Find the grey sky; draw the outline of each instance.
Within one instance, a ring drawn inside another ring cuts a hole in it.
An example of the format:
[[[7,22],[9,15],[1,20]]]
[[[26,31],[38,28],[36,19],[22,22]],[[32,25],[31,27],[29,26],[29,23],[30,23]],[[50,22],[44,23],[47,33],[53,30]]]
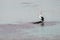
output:
[[[59,21],[60,19],[60,0],[0,0],[0,23],[12,23],[21,22],[25,22],[36,21],[40,20],[38,17],[38,15],[40,14],[40,10],[42,7],[43,13],[43,17],[44,15],[46,22],[48,20],[49,21]],[[52,20],[53,19],[55,20]],[[59,20],[57,20],[57,19],[58,19]]]

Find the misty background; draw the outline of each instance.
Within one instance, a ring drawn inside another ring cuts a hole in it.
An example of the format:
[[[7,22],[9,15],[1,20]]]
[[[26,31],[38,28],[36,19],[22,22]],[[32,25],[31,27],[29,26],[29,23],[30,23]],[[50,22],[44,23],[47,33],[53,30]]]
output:
[[[42,8],[42,12],[45,19],[45,21],[60,21],[60,0],[0,0],[0,24],[7,24],[14,23],[12,24],[17,23],[28,22],[39,21],[41,19],[38,18]]]
[[[60,0],[0,0],[0,40],[32,40],[30,39],[35,40],[45,40],[43,39],[47,40],[51,40],[49,39],[54,40],[60,40],[60,30],[59,32],[60,28]],[[33,24],[29,22],[39,21],[39,19],[40,21],[39,16],[42,9],[42,15],[44,16],[45,20],[43,27],[41,24]]]

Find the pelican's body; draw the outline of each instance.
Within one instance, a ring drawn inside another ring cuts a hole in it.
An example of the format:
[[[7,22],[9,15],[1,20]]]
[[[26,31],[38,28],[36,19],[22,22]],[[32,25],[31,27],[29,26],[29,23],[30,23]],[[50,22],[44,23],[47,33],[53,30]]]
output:
[[[44,21],[44,17],[42,16],[40,17],[41,21],[34,22],[34,24],[37,24],[45,22]]]

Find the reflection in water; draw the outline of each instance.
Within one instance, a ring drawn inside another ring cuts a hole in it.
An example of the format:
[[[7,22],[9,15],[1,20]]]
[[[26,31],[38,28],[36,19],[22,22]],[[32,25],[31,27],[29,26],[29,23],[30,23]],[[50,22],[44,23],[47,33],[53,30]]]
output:
[[[41,24],[42,28],[44,26],[44,22],[42,22]]]

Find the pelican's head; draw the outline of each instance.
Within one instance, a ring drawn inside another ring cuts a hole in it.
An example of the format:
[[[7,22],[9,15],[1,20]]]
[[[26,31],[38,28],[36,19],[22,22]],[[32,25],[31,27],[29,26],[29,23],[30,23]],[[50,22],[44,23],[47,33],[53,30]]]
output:
[[[39,15],[39,18],[43,17],[41,16],[43,15]]]

